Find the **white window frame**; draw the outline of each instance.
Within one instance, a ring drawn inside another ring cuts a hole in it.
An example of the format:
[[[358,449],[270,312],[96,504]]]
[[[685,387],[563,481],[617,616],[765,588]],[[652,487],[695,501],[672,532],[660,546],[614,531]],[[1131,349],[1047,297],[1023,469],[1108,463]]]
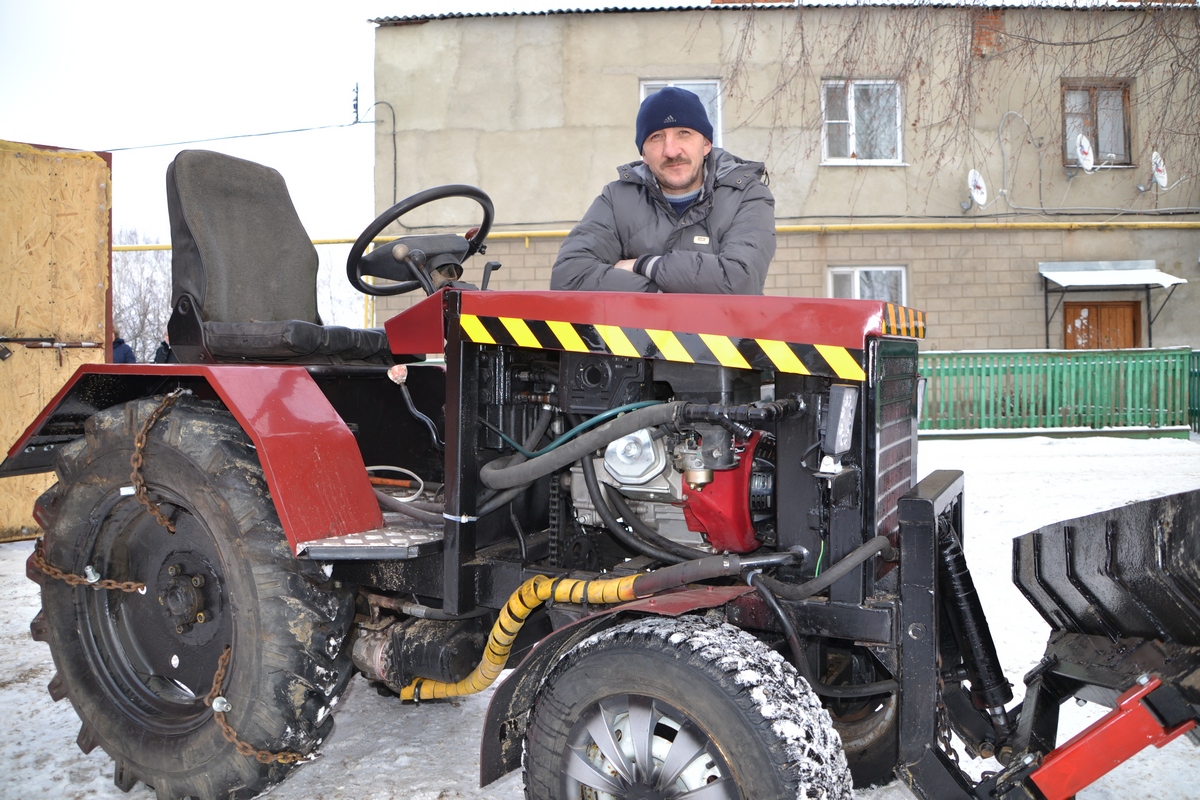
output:
[[[892,80],[868,79],[828,79],[822,81],[820,94],[822,121],[821,129],[822,165],[860,165],[905,166],[903,147],[903,95],[899,82]],[[849,131],[848,152],[853,153],[857,152],[854,104],[854,87],[866,85],[884,85],[896,88],[896,117],[895,122],[896,144],[896,157],[889,159],[872,159],[849,157],[830,157],[829,152],[828,125],[832,122],[848,125]],[[828,88],[842,86],[846,88],[846,105],[848,120],[829,120],[826,107]]]
[[[717,147],[722,147],[723,138],[722,127],[723,105],[723,96],[721,90],[721,82],[716,79],[645,79],[640,81],[639,90],[640,94],[639,103],[645,100],[648,95],[648,89],[658,90],[668,87],[675,87],[695,92],[694,86],[701,85],[715,88],[715,109],[708,108],[710,122],[713,128],[713,139],[712,144]]]
[[[853,290],[853,297],[840,299],[861,299],[861,281],[860,277],[863,272],[879,271],[900,272],[901,297],[896,299],[887,299],[886,302],[892,302],[902,305],[907,305],[907,270],[905,266],[890,264],[888,265],[831,266],[827,270],[826,293],[829,298],[835,298],[834,289],[834,275],[852,275],[854,279],[852,284]]]

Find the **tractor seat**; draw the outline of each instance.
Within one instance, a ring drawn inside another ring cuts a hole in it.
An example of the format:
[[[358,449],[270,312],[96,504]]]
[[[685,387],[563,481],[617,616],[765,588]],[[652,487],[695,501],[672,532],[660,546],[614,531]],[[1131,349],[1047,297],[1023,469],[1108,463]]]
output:
[[[317,306],[318,255],[302,225],[280,172],[262,165],[211,151],[183,150],[168,167],[166,181],[172,243],[172,313],[168,327],[173,352],[183,363],[266,361],[312,364],[392,364],[385,331],[322,325]]]

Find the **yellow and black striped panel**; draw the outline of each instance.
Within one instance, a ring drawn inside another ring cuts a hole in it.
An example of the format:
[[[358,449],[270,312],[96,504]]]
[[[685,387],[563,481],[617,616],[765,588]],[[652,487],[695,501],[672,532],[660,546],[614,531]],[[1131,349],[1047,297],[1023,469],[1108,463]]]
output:
[[[773,370],[784,373],[832,377],[863,382],[862,350],[829,345],[796,344],[777,340],[732,337],[710,334],[682,333],[663,330],[472,315],[464,314],[460,317],[463,334],[473,343],[512,345],[529,348],[586,353],[590,352],[635,358],[645,358],[755,370]]]
[[[926,312],[890,303],[887,303],[882,325],[882,334],[887,335],[894,335],[918,338],[925,338],[926,332]]]

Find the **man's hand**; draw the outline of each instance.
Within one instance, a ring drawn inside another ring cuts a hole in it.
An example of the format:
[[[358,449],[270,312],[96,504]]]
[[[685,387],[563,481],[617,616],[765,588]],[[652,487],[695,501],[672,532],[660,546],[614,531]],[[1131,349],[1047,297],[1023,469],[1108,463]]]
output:
[[[632,272],[637,259],[624,259],[617,262],[613,265],[613,269],[619,269]]]

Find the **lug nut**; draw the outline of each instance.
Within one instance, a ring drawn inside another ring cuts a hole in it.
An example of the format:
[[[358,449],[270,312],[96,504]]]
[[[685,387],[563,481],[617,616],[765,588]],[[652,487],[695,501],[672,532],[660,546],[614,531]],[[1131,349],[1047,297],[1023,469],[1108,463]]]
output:
[[[206,617],[205,613],[201,611],[196,613],[195,617],[196,623],[203,623],[206,621]]]
[[[180,574],[181,570],[180,566],[178,564],[169,566],[167,572],[169,576],[174,577]]]
[[[203,586],[205,582],[203,575],[196,575],[191,578],[191,583],[194,587],[199,588]]]

